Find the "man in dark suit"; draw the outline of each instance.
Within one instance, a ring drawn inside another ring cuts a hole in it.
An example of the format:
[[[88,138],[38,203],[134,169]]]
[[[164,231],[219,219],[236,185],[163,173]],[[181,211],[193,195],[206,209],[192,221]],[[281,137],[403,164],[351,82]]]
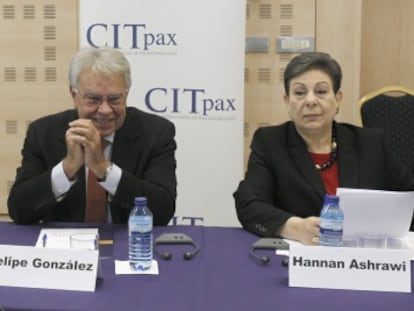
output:
[[[109,48],[83,48],[75,55],[71,63],[69,72],[70,92],[74,102],[75,109],[40,118],[30,124],[22,151],[22,164],[17,170],[16,178],[8,199],[9,216],[18,224],[31,224],[41,221],[126,223],[136,196],[147,196],[149,205],[154,217],[154,225],[167,225],[175,211],[176,190],[175,129],[173,124],[166,119],[127,106],[127,96],[131,85],[130,66],[126,58],[120,51]],[[97,221],[87,213],[86,202],[89,185],[87,176],[92,178],[102,191],[107,192],[103,219]]]

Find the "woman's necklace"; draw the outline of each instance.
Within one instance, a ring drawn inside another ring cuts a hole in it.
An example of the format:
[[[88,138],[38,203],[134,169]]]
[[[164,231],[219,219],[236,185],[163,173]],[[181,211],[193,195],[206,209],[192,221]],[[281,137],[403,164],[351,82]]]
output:
[[[332,134],[331,153],[329,158],[325,163],[321,164],[315,164],[315,168],[319,171],[322,171],[327,169],[332,166],[335,161],[337,157],[337,147],[336,136],[334,131],[332,131]]]

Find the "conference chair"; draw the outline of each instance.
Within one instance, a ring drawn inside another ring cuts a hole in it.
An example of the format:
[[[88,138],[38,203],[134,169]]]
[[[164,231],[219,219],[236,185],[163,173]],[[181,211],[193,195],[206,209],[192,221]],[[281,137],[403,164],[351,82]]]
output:
[[[361,120],[363,127],[370,127],[383,128],[386,142],[391,148],[397,158],[414,172],[414,90],[401,86],[394,85],[384,87],[367,94],[361,98],[359,102],[360,106]]]

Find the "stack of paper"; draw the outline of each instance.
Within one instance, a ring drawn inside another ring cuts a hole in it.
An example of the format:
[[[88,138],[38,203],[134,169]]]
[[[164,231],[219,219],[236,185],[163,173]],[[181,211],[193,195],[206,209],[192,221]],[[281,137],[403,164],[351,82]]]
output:
[[[340,206],[344,213],[344,238],[367,236],[394,238],[403,238],[407,236],[413,216],[414,204],[414,192],[382,191],[374,190],[343,188],[337,188],[337,194],[340,198]]]

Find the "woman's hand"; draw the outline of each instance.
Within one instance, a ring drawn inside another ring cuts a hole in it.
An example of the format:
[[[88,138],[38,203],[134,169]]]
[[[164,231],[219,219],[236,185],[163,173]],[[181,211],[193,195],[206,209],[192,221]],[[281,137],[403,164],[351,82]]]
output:
[[[278,234],[279,235],[284,238],[298,241],[306,245],[314,245],[318,244],[319,238],[319,234],[320,218],[313,216],[305,218],[295,217],[296,216],[289,218],[286,222],[281,228]]]

